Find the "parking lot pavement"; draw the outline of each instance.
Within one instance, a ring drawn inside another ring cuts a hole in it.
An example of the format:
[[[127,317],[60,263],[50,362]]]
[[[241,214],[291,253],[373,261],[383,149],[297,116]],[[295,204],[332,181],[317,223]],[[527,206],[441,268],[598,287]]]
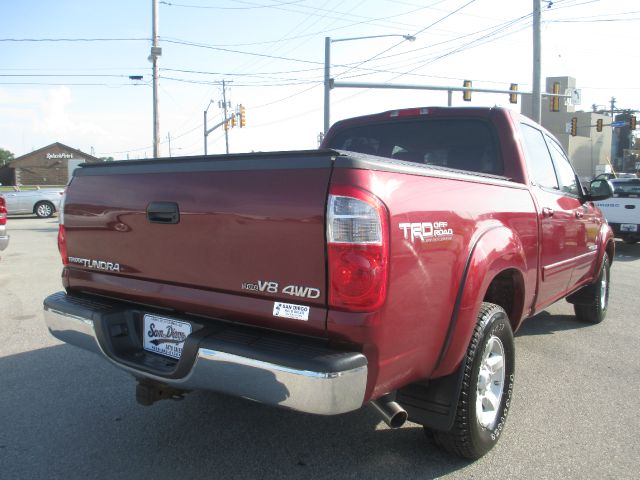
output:
[[[60,289],[60,262],[56,247],[57,219],[9,218],[11,243],[0,259],[0,477],[9,479],[46,478],[170,478],[333,478],[399,479],[428,478],[567,478],[571,479],[638,478],[640,441],[637,413],[640,409],[640,335],[638,281],[640,277],[640,247],[619,243],[613,269],[609,316],[601,325],[589,326],[575,322],[571,306],[562,301],[527,322],[516,336],[516,381],[514,399],[505,433],[495,449],[477,462],[462,461],[443,453],[426,440],[420,427],[410,423],[397,430],[389,430],[369,408],[336,417],[319,417],[289,412],[215,394],[194,392],[180,402],[165,401],[146,408],[135,404],[135,381],[97,356],[61,343],[49,336],[42,319],[42,298]]]

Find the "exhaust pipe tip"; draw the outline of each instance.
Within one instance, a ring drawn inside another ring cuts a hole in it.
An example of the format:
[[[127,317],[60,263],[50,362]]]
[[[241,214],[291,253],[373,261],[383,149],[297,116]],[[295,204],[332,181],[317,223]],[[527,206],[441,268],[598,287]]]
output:
[[[371,402],[371,404],[380,415],[385,423],[392,429],[399,428],[404,425],[408,418],[408,414],[394,399],[394,395],[390,394],[386,394],[378,399]]]

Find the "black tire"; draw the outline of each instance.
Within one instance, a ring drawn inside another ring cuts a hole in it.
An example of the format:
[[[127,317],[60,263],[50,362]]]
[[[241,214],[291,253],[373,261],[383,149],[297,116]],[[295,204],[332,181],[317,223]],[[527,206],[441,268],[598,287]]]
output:
[[[34,212],[38,218],[48,218],[52,216],[55,212],[55,207],[51,202],[45,201],[41,201],[36,203],[34,207]]]
[[[600,272],[597,279],[593,284],[586,287],[585,294],[590,301],[587,303],[574,304],[574,308],[575,316],[578,321],[585,323],[597,324],[602,322],[606,316],[608,307],[610,275],[610,262],[607,254],[605,254],[603,260]]]
[[[431,436],[436,444],[453,454],[471,459],[478,459],[491,450],[498,440],[504,428],[512,397],[515,368],[515,350],[512,329],[507,315],[502,307],[489,303],[483,303],[479,313],[477,323],[468,348],[465,360],[465,371],[454,424],[450,431],[429,431],[425,428],[426,433]],[[502,360],[499,364],[498,357]]]

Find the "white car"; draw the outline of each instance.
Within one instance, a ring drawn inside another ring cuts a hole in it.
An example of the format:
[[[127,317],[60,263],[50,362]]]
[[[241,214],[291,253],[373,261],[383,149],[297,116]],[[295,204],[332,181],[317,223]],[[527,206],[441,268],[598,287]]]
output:
[[[604,215],[614,232],[616,237],[622,239],[626,242],[632,244],[640,241],[640,179],[634,178],[618,178],[609,180],[614,188],[614,196],[606,200],[596,203]]]
[[[61,199],[65,189],[60,188],[58,189],[45,189],[2,192],[0,195],[5,199],[7,211],[9,215],[18,214],[34,214],[41,218],[48,218],[58,211]]]

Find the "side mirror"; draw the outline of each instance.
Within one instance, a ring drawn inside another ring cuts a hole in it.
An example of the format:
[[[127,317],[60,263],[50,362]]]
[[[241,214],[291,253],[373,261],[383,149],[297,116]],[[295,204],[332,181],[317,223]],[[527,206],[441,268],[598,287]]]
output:
[[[587,197],[587,201],[598,201],[605,200],[613,196],[614,190],[613,185],[608,180],[604,179],[593,180],[590,184],[590,191]]]

